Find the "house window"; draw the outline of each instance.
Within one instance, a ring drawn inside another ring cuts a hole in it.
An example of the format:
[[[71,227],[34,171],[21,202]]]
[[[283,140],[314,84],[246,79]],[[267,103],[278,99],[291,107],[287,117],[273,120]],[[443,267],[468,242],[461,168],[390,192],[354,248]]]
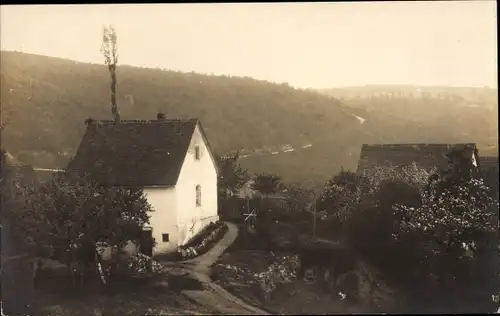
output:
[[[169,242],[169,234],[167,233],[162,233],[162,242]]]
[[[201,187],[202,186],[198,185],[196,187],[196,206],[201,206]]]
[[[195,158],[196,160],[200,160],[200,147],[201,146],[197,145],[195,147]]]

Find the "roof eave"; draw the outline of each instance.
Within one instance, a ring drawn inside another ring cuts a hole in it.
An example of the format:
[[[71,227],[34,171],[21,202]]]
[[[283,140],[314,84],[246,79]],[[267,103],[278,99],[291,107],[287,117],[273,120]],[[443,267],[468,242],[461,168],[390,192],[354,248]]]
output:
[[[198,126],[203,138],[208,150],[210,156],[213,162],[214,166],[215,167],[217,176],[221,175],[220,174],[220,169],[218,165],[216,157],[215,158],[214,152],[210,143],[203,128],[199,119],[197,119],[196,127],[197,126]]]

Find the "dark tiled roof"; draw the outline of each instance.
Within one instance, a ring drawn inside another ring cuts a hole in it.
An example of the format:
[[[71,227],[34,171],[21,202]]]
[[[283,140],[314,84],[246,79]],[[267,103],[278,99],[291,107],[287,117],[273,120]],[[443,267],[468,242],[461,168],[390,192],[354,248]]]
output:
[[[482,175],[486,183],[492,187],[494,191],[498,194],[498,189],[499,161],[498,157],[488,156],[480,157],[479,162]]]
[[[401,167],[410,165],[414,162],[420,167],[429,170],[435,167],[439,169],[448,167],[449,160],[446,155],[455,150],[463,149],[468,147],[474,149],[476,148],[475,144],[471,143],[465,144],[371,144],[363,144],[357,170],[358,174],[375,166],[390,166]]]
[[[68,170],[88,173],[92,178],[103,183],[111,185],[136,186],[172,186],[176,184],[182,166],[194,131],[198,123],[197,119],[182,120],[122,121],[118,125],[111,121],[90,121],[85,134],[74,158],[68,166]]]
[[[498,157],[490,156],[479,157],[479,161],[481,168],[498,168],[499,164],[499,159]]]

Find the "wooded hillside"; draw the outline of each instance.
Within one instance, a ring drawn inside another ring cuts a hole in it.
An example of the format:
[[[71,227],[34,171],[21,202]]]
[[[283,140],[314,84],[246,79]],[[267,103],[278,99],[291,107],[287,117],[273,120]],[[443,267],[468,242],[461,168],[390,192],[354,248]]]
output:
[[[368,113],[362,108],[354,108],[337,100],[314,91],[295,89],[285,84],[278,84],[246,78],[185,73],[118,65],[117,99],[122,119],[154,119],[159,110],[172,118],[199,117],[215,150],[221,154],[244,148],[244,153],[255,153],[255,149],[267,149],[262,152],[240,160],[252,172],[274,172],[282,175],[285,181],[326,180],[343,166],[348,169],[356,168],[361,143],[437,141],[470,141],[463,133],[463,129],[476,128],[490,131],[493,127],[481,121],[482,116],[458,124],[442,123],[438,120],[433,121],[431,126],[422,121],[414,122],[408,127],[408,121]],[[18,159],[42,168],[64,167],[75,151],[85,130],[84,120],[89,117],[100,119],[111,119],[109,100],[109,73],[104,65],[86,64],[63,59],[13,52],[1,52],[1,66],[2,146]],[[287,144],[291,145],[296,151],[272,155],[273,150]],[[367,120],[362,123],[353,114],[363,117]],[[300,149],[305,144],[312,144],[309,148]]]

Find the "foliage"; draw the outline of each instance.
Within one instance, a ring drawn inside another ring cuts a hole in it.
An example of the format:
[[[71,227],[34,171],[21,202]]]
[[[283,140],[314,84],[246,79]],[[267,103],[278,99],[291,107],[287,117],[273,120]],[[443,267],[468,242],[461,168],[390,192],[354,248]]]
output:
[[[7,253],[8,249],[12,251],[20,250],[26,246],[26,237],[24,233],[25,228],[19,216],[26,202],[38,184],[33,168],[29,166],[15,166],[9,163],[7,158],[7,153],[2,150],[0,160],[1,164],[0,175],[0,194],[2,209],[2,214],[1,221],[4,225],[3,230],[4,238],[8,235],[9,241],[8,245],[16,244],[16,247],[4,247],[4,253]]]
[[[355,209],[360,202],[361,192],[361,188],[359,184],[359,180],[353,172],[346,172],[342,170],[341,172],[326,183],[323,193],[320,196],[317,202],[317,210],[326,210],[329,216],[337,220],[339,223],[343,223],[349,220]]]
[[[484,298],[492,289],[489,284],[492,278],[496,278],[492,264],[492,252],[497,226],[495,214],[498,210],[498,202],[494,200],[489,187],[484,184],[483,180],[472,177],[463,177],[463,172],[459,170],[451,170],[453,177],[449,176],[450,172],[445,170],[439,174],[431,176],[421,192],[421,204],[417,205],[401,202],[393,205],[395,217],[393,237],[397,242],[406,244],[417,252],[419,264],[407,267],[428,282],[435,282],[427,277],[434,274],[439,282],[435,285],[454,300],[461,298],[468,297],[479,291]],[[463,284],[472,284],[466,288]],[[427,292],[433,292],[428,287]]]
[[[22,213],[23,220],[26,228],[26,235],[32,245],[46,254],[51,254],[68,264],[81,263],[90,264],[96,260],[97,250],[97,244],[111,247],[115,250],[120,250],[130,241],[137,241],[144,225],[149,222],[148,212],[152,210],[141,189],[118,187],[105,187],[84,177],[66,173],[62,173],[54,177],[54,179],[40,187],[26,203]]]
[[[314,188],[309,187],[302,184],[291,184],[285,186],[284,190],[286,193],[287,201],[290,211],[294,212],[297,211],[303,211],[307,209],[314,200],[315,192]]]
[[[150,257],[141,253],[139,253],[127,259],[127,267],[135,273],[144,273],[149,270],[153,273],[157,273],[162,271],[163,267],[160,263],[154,260]]]
[[[366,245],[381,242],[391,235],[394,218],[392,213],[392,206],[397,203],[404,202],[410,205],[419,205],[420,199],[420,192],[424,189],[428,178],[433,172],[420,168],[415,164],[399,168],[392,166],[387,167],[375,166],[359,176],[354,173],[343,170],[326,183],[325,187],[317,202],[317,210],[326,211],[337,228],[341,227],[348,238],[353,242],[360,245]]]
[[[289,283],[296,279],[300,269],[300,259],[298,255],[289,255],[283,256],[276,257],[274,262],[264,271],[259,273],[254,274],[254,276],[258,281],[263,291],[268,294],[276,289],[276,284],[284,284]]]
[[[403,205],[395,205],[394,209],[402,218],[397,231],[395,237],[406,234],[417,234],[432,244],[436,241],[447,248],[452,247],[462,248],[462,243],[472,243],[479,233],[491,233],[495,231],[494,215],[490,208],[496,202],[491,198],[489,190],[479,178],[459,183],[455,183],[450,187],[443,187],[441,182],[431,183],[422,196],[422,207],[414,207]]]
[[[218,181],[219,196],[225,198],[233,194],[236,194],[243,186],[247,182],[249,178],[248,172],[239,165],[238,160],[240,156],[240,152],[236,152],[225,156],[219,157],[218,162],[220,173]]]
[[[280,176],[267,173],[263,173],[255,176],[251,185],[253,190],[257,191],[266,196],[276,193],[278,191],[281,180]]]
[[[480,179],[471,179],[467,181],[432,181],[422,196],[422,205],[418,207],[402,205],[395,205],[394,210],[399,219],[395,224],[394,239],[414,243],[422,253],[422,261],[424,268],[423,274],[432,273],[440,277],[441,286],[457,288],[457,283],[474,283],[466,290],[471,293],[477,289],[476,285],[488,291],[486,282],[491,283],[491,279],[495,277],[493,272],[485,272],[493,268],[488,268],[492,255],[491,248],[495,233],[498,228],[495,219],[494,209],[498,210],[498,203],[492,199],[489,189]],[[456,263],[451,266],[452,261]]]
[[[321,198],[318,202],[318,210],[323,210],[327,211],[329,217],[335,218],[341,223],[345,222],[349,219],[353,212],[355,207],[359,202],[359,189],[356,189],[353,191],[344,186],[338,184],[334,182],[332,182],[325,187],[325,191]]]
[[[453,300],[459,300],[472,295],[483,295],[494,289],[488,284],[494,277],[488,270],[492,271],[491,247],[496,224],[494,214],[498,209],[498,203],[493,200],[490,189],[480,179],[460,177],[459,170],[451,170],[453,176],[449,177],[450,171],[423,170],[415,164],[405,167],[380,167],[376,166],[357,179],[357,187],[349,184],[355,181],[342,181],[355,176],[338,175],[327,183],[319,204],[324,208],[335,210],[335,214],[349,214],[338,219],[346,226],[350,243],[369,257],[373,262],[414,291],[423,290],[412,294],[420,299],[427,296],[435,302],[437,297],[442,300],[445,293]],[[463,292],[464,284],[475,284],[467,287]]]
[[[179,258],[180,260],[184,260],[192,258],[201,255],[205,253],[217,242],[224,236],[228,229],[227,225],[221,221],[216,223],[212,223],[208,225],[199,233],[185,245],[181,246],[178,250]]]
[[[355,190],[358,186],[359,182],[359,178],[356,174],[356,173],[349,171],[345,171],[343,167],[342,167],[339,173],[332,178],[329,182],[330,183],[336,183],[341,186],[345,187],[351,191],[355,191]]]

